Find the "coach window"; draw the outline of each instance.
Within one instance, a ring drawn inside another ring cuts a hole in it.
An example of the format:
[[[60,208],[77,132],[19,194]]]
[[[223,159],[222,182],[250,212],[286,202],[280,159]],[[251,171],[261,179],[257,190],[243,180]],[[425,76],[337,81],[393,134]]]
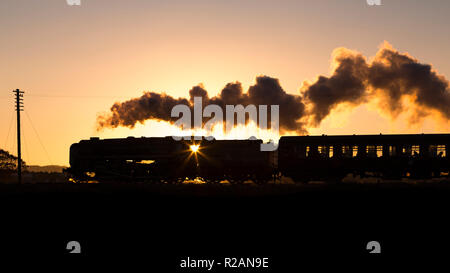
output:
[[[326,150],[325,146],[318,146],[318,152],[321,154],[325,154],[325,148]]]
[[[329,146],[329,156],[330,158],[333,157],[334,154],[333,150],[333,146]]]
[[[352,149],[352,157],[356,157],[358,153],[358,146],[356,145],[354,145]]]
[[[446,157],[446,145],[431,145],[429,146],[430,154],[433,157]]]
[[[351,157],[353,156],[352,151],[352,146],[351,146],[346,145],[342,146],[342,154],[346,157]]]
[[[318,153],[319,153],[321,157],[328,157],[328,147],[326,146],[318,146]]]
[[[438,145],[437,148],[437,153],[439,157],[447,157],[446,150],[446,145]]]
[[[395,156],[396,154],[396,146],[389,146],[389,156]]]
[[[411,147],[411,151],[410,155],[414,156],[418,156],[420,153],[420,146],[418,145],[412,145]]]
[[[352,157],[352,153],[351,146],[345,145],[343,146],[342,147],[342,153],[344,157]]]
[[[383,155],[383,146],[381,145],[377,145],[376,147],[376,151],[377,157],[382,157]]]
[[[303,145],[297,145],[299,146],[295,146],[295,151],[297,154],[299,158],[305,158],[307,155],[306,147]]]
[[[309,157],[310,153],[310,146],[306,146],[306,157]]]
[[[311,145],[308,153],[308,157],[311,157],[315,158],[319,156],[320,156],[318,149],[318,146],[316,145]]]
[[[377,153],[376,146],[374,145],[367,145],[366,148],[366,152],[369,157],[377,157]]]
[[[430,145],[429,148],[429,154],[432,158],[433,157],[437,156],[437,145]]]
[[[412,154],[412,150],[410,149],[413,148],[409,145],[405,145],[407,146],[402,146],[401,149],[401,154],[405,156],[410,155]]]

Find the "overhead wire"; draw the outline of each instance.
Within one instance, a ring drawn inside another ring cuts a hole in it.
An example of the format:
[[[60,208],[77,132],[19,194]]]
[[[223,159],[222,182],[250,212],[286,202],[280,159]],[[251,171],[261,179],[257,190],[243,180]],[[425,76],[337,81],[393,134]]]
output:
[[[85,95],[75,95],[77,96],[71,95],[62,95],[44,94],[28,94],[27,97],[38,97],[57,98],[118,98],[125,98],[129,99],[129,97],[121,96],[103,96]]]
[[[79,98],[84,99],[88,98],[97,99],[108,98],[123,99],[127,99],[130,97],[120,96],[103,96],[81,95],[75,95],[77,96],[69,95],[59,95],[47,94],[27,94],[27,97],[34,97],[57,98]],[[47,157],[51,164],[53,165],[53,162],[39,134],[31,119],[30,115],[25,110],[24,112],[33,130],[37,137],[39,142]],[[10,123],[9,123],[7,135],[5,141],[5,147],[4,145],[5,150],[8,150],[8,141],[10,140],[11,130],[15,112],[13,112],[11,116]],[[27,141],[25,137],[25,134],[22,129],[21,135],[24,139],[25,151],[27,155],[27,159],[30,160],[30,156],[29,154]],[[12,153],[17,148],[17,144],[13,137],[12,141],[13,141],[11,149]],[[17,137],[17,124],[14,127],[15,130],[13,134],[16,139]],[[0,99],[8,99],[11,97],[1,96],[0,95]]]
[[[54,165],[52,160],[40,137],[30,117],[27,112],[28,111],[24,111],[27,117],[29,122],[30,122],[32,128],[36,135],[41,146],[46,154],[47,157],[51,164],[52,165]]]
[[[22,137],[24,142],[25,150],[27,156],[27,160],[25,160],[26,163],[28,160],[29,165],[31,161],[31,160],[28,148],[27,139],[25,137],[25,130],[23,129],[22,128],[21,133]]]
[[[9,125],[7,135],[5,142],[4,148],[7,149],[7,146],[8,142],[7,144],[8,141],[11,129],[14,116],[14,112],[12,112]]]

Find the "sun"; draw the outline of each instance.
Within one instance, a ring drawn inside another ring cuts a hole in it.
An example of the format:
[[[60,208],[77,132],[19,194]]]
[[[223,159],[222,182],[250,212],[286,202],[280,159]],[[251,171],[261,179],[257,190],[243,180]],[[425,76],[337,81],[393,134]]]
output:
[[[191,151],[195,153],[198,152],[200,145],[190,145],[190,147]]]

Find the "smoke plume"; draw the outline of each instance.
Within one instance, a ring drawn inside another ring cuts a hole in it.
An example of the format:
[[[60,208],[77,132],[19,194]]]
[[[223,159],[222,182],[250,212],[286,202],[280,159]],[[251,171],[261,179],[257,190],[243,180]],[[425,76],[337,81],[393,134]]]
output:
[[[366,61],[362,55],[343,48],[337,48],[333,54],[334,58],[335,70],[331,77],[319,76],[317,81],[311,85],[306,85],[307,89],[303,91],[303,96],[310,105],[310,109],[309,113],[311,122],[313,126],[318,126],[323,119],[328,116],[331,110],[341,103],[347,102],[356,105],[365,101],[366,97],[366,81],[368,73],[368,69]]]
[[[300,133],[304,133],[303,125],[300,120],[304,115],[305,109],[302,99],[299,95],[292,95],[285,92],[280,85],[278,79],[265,76],[260,76],[256,78],[256,83],[250,87],[247,93],[244,93],[240,82],[228,83],[218,95],[210,98],[207,92],[201,84],[193,87],[189,92],[189,99],[180,98],[176,99],[168,95],[151,92],[146,92],[139,98],[132,99],[121,103],[115,103],[111,108],[109,113],[99,115],[97,119],[98,130],[106,127],[113,128],[120,126],[133,128],[138,122],[142,123],[149,119],[159,120],[174,123],[178,118],[171,117],[171,111],[173,107],[178,104],[183,104],[189,106],[193,115],[194,97],[202,97],[202,101],[203,107],[207,105],[214,104],[219,105],[222,109],[224,113],[223,121],[225,118],[225,105],[254,105],[258,107],[260,105],[279,105],[279,124],[281,132],[288,131],[296,131]],[[270,107],[268,113],[268,119],[270,122]]]
[[[392,48],[389,44],[386,44],[377,54],[374,60],[371,64],[368,80],[368,84],[373,91],[372,96],[381,97],[391,115],[395,117],[400,113],[404,111],[405,106],[402,102],[403,97],[408,96],[412,99],[415,108],[421,113],[425,115],[431,111],[439,112],[446,120],[450,119],[450,97],[449,82],[442,76],[432,69],[431,65],[419,63],[418,61],[407,54],[402,54]]]
[[[442,76],[432,69],[431,65],[420,63],[406,53],[401,53],[392,48],[386,41],[381,47],[372,61],[368,62],[362,54],[342,48],[336,49],[333,53],[335,69],[330,77],[319,76],[316,82],[305,86],[301,91],[307,105],[310,124],[316,127],[338,104],[347,103],[355,106],[375,99],[379,102],[378,107],[381,111],[386,112],[394,119],[401,113],[406,110],[403,100],[407,96],[410,100],[408,107],[415,109],[415,117],[410,118],[410,122],[418,122],[420,118],[436,112],[446,119],[450,119],[450,97],[449,82]]]
[[[409,108],[414,109],[414,117],[410,118],[410,122],[419,122],[423,117],[437,113],[446,120],[450,120],[450,93],[448,80],[434,70],[431,65],[422,63],[405,53],[400,53],[385,42],[372,60],[368,61],[361,53],[344,48],[338,48],[333,51],[333,70],[330,76],[319,76],[315,82],[309,83],[305,82],[297,95],[289,94],[284,91],[277,79],[266,76],[258,76],[255,83],[244,94],[241,83],[237,82],[228,83],[217,96],[209,97],[208,93],[201,84],[193,87],[189,92],[189,98],[174,98],[163,93],[145,92],[141,97],[114,104],[108,113],[97,116],[98,129],[111,128],[122,126],[133,128],[138,122],[142,123],[149,119],[162,120],[173,124],[178,118],[171,118],[171,109],[178,104],[183,104],[189,106],[193,114],[193,97],[202,97],[203,106],[211,104],[219,105],[225,114],[225,105],[279,105],[280,132],[296,132],[301,134],[305,133],[307,127],[316,127],[339,105],[344,103],[350,106],[355,106],[372,101],[378,101],[377,107],[383,112],[388,114],[394,119]],[[409,104],[404,104],[404,98],[409,98]]]

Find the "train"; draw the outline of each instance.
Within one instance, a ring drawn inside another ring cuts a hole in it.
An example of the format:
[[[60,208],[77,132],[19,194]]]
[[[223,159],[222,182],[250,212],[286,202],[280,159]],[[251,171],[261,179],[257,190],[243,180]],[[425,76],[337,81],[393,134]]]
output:
[[[187,180],[200,178],[208,183],[218,183],[225,181],[232,183],[243,183],[249,181],[259,184],[280,181],[284,176],[299,184],[317,180],[331,182],[339,182],[348,175],[364,177],[369,176],[396,179],[407,177],[414,178],[428,178],[448,176],[450,171],[450,134],[408,134],[390,135],[380,134],[378,135],[354,135],[282,136],[279,140],[277,149],[273,151],[261,151],[262,140],[253,138],[242,140],[217,140],[213,138],[195,137],[188,140],[176,140],[172,137],[130,137],[119,139],[100,139],[95,137],[72,144],[70,148],[70,167],[64,171],[75,181],[170,183],[181,183]]]

